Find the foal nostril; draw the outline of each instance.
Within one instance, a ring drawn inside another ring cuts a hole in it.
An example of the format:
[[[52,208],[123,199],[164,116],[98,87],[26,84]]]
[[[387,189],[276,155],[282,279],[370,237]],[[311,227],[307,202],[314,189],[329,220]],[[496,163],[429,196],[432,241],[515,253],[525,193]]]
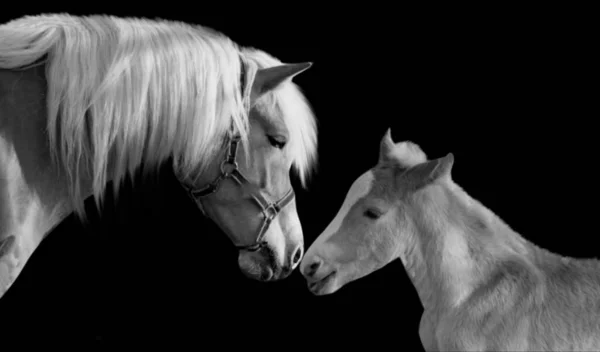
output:
[[[293,255],[292,258],[292,267],[295,268],[301,260],[303,256],[303,247],[301,244],[296,250]]]
[[[321,266],[323,261],[318,258],[316,258],[313,263],[310,264],[305,272],[305,276],[309,277],[313,277]]]

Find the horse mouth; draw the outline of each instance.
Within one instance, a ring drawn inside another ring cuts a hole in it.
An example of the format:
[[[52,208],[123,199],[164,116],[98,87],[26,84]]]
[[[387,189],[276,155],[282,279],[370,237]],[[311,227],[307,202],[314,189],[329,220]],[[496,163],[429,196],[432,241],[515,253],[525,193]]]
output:
[[[243,273],[246,278],[262,282],[274,281],[278,280],[278,275],[277,271],[267,266],[261,266],[257,264],[253,264],[252,266],[241,268],[241,272]]]
[[[333,281],[337,272],[335,270],[330,273],[321,279],[317,281],[311,282],[308,283],[308,288],[313,294],[317,295],[321,295],[326,294],[324,288]]]

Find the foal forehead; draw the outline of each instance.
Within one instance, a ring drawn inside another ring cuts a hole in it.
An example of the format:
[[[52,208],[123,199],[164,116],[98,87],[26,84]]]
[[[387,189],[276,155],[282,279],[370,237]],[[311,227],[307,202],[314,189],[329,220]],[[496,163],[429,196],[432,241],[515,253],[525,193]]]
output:
[[[345,204],[349,207],[355,204],[361,199],[365,197],[370,194],[372,190],[375,183],[375,175],[372,170],[368,170],[356,179],[350,188],[347,194],[346,200]]]

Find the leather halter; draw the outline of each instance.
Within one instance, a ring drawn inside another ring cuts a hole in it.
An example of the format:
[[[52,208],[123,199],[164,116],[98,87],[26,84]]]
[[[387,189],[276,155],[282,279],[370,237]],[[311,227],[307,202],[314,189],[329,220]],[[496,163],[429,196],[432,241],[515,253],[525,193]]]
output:
[[[251,184],[245,176],[240,172],[236,158],[238,149],[238,145],[241,139],[239,134],[235,134],[230,139],[227,153],[220,165],[220,174],[214,181],[203,187],[198,189],[194,189],[181,183],[188,194],[196,203],[205,217],[210,218],[205,211],[200,198],[202,198],[218,191],[221,183],[228,179],[232,179],[238,186],[243,187]],[[270,202],[260,193],[250,193],[253,201],[258,206],[263,217],[263,220],[257,233],[254,243],[249,245],[235,245],[240,250],[244,250],[253,252],[259,250],[267,244],[264,237],[270,225],[280,212],[287,205],[293,200],[295,195],[292,187],[286,194],[278,200],[274,202]],[[241,71],[242,92],[245,86],[245,72],[243,62],[241,62],[242,72]],[[230,238],[235,243],[234,239]]]

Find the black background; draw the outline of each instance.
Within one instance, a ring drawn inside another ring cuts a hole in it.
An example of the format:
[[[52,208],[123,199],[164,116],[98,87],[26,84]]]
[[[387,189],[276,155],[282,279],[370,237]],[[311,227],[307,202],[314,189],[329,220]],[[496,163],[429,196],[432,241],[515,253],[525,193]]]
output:
[[[505,15],[497,12],[435,9],[418,12],[381,9],[375,13],[314,10],[301,15],[290,9],[270,14],[267,6],[258,16],[241,11],[238,15],[172,6],[178,10],[139,8],[130,10],[103,8],[94,10],[50,9],[43,12],[67,11],[73,14],[107,13],[124,16],[158,17],[202,24],[221,31],[240,44],[261,48],[285,62],[313,61],[314,67],[294,78],[311,103],[319,121],[319,168],[306,191],[294,180],[299,214],[303,224],[306,249],[335,216],[352,181],[377,162],[379,142],[389,126],[395,141],[410,140],[420,145],[430,159],[452,152],[455,156],[453,179],[526,238],[551,251],[574,257],[596,257],[595,200],[598,195],[594,153],[598,107],[598,38],[581,14],[569,15],[559,9],[548,15],[542,8],[529,12],[515,11]],[[281,283],[256,283],[243,277],[237,267],[237,253],[223,234],[203,218],[166,168],[159,182],[141,181],[123,188],[116,206],[107,206],[99,218],[90,201],[91,222],[86,228],[71,216],[43,241],[12,288],[1,300],[0,318],[4,336],[42,336],[63,342],[82,342],[82,346],[126,341],[151,347],[159,340],[183,346],[222,349],[228,346],[269,349],[369,346],[375,350],[401,343],[401,350],[420,350],[418,327],[423,307],[399,260],[329,296],[312,297],[298,271]],[[26,346],[36,339],[20,339],[19,346]],[[42,12],[30,10],[13,16]]]

